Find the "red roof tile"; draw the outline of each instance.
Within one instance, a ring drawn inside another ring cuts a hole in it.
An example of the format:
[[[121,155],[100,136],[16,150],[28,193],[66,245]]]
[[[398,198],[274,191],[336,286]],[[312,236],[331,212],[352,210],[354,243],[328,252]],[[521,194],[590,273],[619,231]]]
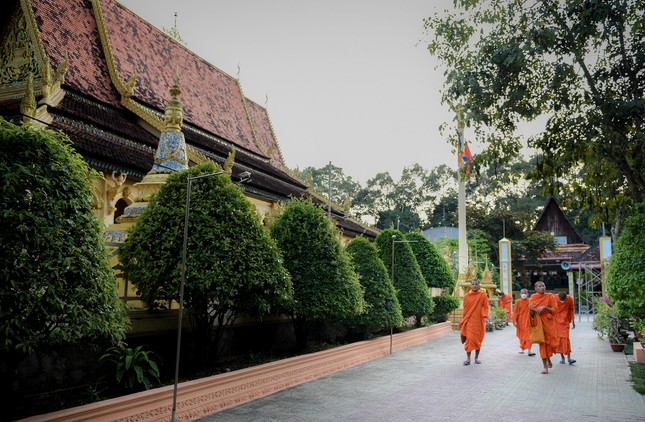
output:
[[[69,54],[69,64],[65,79],[65,84],[103,102],[115,105],[119,105],[119,95],[111,84],[107,66],[101,47],[100,40],[95,20],[89,2],[82,0],[31,0],[31,2],[45,52],[49,59],[54,70],[63,60],[65,53]]]
[[[103,13],[106,27],[108,32],[117,69],[124,83],[136,68],[138,75],[134,98],[163,111],[170,97],[169,90],[173,83],[173,78],[178,67],[182,93],[180,99],[184,109],[184,120],[194,125],[256,153],[265,155],[254,143],[252,129],[243,102],[241,92],[237,80],[204,60],[156,28],[113,0],[102,0]]]
[[[246,103],[254,126],[257,140],[262,150],[266,155],[271,148],[276,143],[267,110],[251,100],[246,99]],[[273,150],[272,155],[270,158],[272,164],[276,167],[284,170],[286,166],[281,155],[280,151],[276,145]]]
[[[180,75],[181,100],[184,110],[184,120],[188,123],[233,143],[239,148],[264,156],[274,142],[266,110],[252,101],[246,102],[258,137],[256,143],[237,80],[204,60],[114,0],[101,0],[102,13],[112,50],[115,66],[123,84],[136,69],[138,76],[133,98],[141,103],[162,112],[169,99],[169,92],[177,67]],[[70,61],[65,85],[92,96],[99,101],[119,106],[120,96],[111,83],[90,0],[31,0],[38,23],[42,42],[54,68],[61,62],[65,52],[69,53]],[[276,168],[285,168],[280,152],[276,147],[270,161]]]

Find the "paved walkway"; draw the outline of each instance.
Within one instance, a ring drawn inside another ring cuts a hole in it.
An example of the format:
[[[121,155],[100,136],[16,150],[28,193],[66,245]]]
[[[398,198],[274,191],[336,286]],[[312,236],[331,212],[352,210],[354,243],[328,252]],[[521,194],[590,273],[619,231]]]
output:
[[[636,392],[629,381],[630,373],[626,355],[612,352],[607,341],[600,341],[584,315],[571,332],[572,356],[578,362],[572,366],[559,364],[559,356],[553,360],[554,366],[548,375],[539,374],[542,367],[539,354],[534,357],[518,354],[518,344],[513,326],[486,335],[480,357],[483,365],[462,366],[465,355],[457,333],[336,373],[212,415],[201,420],[210,422],[223,421],[415,421],[558,421],[645,421],[645,397]]]

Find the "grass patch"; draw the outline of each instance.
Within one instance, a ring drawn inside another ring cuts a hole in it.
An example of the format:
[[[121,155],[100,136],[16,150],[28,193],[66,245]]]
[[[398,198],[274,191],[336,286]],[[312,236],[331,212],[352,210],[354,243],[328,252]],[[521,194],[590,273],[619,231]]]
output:
[[[631,363],[630,366],[631,375],[631,379],[633,383],[633,387],[636,391],[642,395],[645,395],[645,364],[637,363]]]

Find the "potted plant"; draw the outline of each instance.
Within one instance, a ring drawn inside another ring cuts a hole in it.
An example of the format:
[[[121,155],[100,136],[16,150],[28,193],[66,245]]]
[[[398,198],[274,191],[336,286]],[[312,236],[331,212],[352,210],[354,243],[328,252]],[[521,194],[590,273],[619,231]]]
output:
[[[602,300],[596,301],[595,308],[597,312],[592,325],[595,330],[598,331],[598,337],[602,339],[606,336],[608,339],[612,350],[618,352],[623,351],[625,346],[625,337],[623,333],[623,325],[617,310],[605,296]]]
[[[502,330],[506,325],[506,311],[505,309],[493,306],[491,309],[491,319],[494,326],[496,330]]]

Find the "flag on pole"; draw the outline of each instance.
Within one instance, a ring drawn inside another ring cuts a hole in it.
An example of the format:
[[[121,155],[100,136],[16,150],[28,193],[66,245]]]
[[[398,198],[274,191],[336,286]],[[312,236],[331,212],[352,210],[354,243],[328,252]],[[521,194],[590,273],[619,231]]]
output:
[[[458,160],[459,168],[462,169],[465,165],[466,169],[466,175],[470,175],[470,164],[472,161],[472,155],[468,145],[463,138],[463,134],[458,131]]]

